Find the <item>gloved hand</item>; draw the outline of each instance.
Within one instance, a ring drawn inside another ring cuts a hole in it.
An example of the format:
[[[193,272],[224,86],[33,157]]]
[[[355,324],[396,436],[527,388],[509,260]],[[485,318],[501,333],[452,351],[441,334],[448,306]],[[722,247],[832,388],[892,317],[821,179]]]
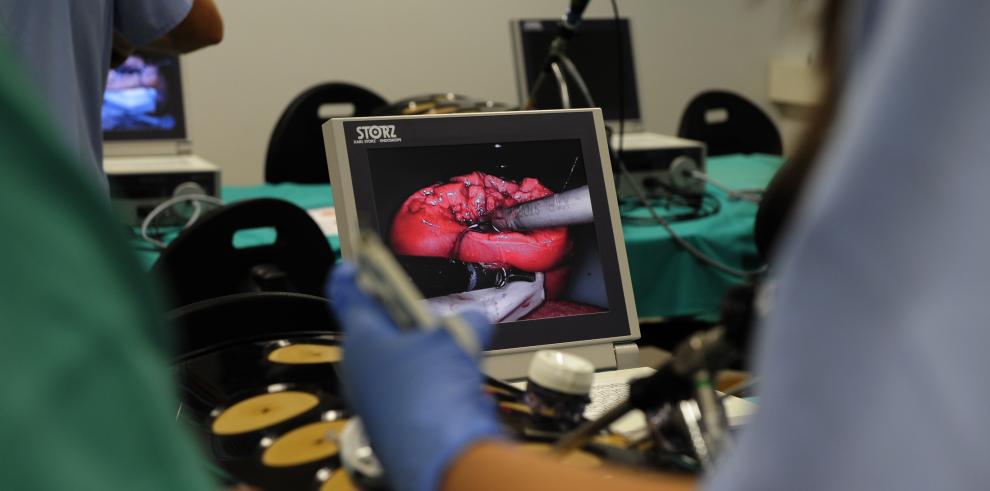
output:
[[[495,416],[494,403],[481,390],[483,379],[476,360],[462,350],[444,329],[429,331],[400,331],[377,302],[358,289],[355,282],[356,268],[345,262],[335,267],[328,283],[328,292],[336,315],[345,332],[342,376],[348,400],[362,420],[373,449],[384,467],[390,484],[397,490],[433,491],[439,488],[441,479],[451,461],[476,440],[499,437],[500,428]],[[482,314],[472,312],[462,316],[476,333],[483,346],[488,346],[494,329]]]

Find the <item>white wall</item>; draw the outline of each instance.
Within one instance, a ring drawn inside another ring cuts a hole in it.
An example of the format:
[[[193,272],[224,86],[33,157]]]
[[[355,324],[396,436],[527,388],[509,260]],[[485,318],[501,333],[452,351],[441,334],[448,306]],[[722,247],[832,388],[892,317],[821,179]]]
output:
[[[197,153],[222,166],[225,184],[257,184],[263,180],[263,160],[270,132],[285,105],[302,90],[321,81],[342,80],[362,84],[392,100],[417,94],[450,91],[482,98],[515,103],[517,99],[508,20],[521,17],[558,17],[566,7],[568,0],[278,0],[217,0],[226,22],[226,38],[222,45],[185,58],[189,128]],[[776,117],[776,110],[767,102],[767,62],[777,51],[785,0],[619,0],[622,15],[631,18],[640,93],[646,127],[657,132],[673,132],[685,103],[695,94],[708,88],[728,88],[751,98]],[[608,0],[594,0],[587,16],[610,16],[611,10]]]
[[[777,52],[773,55],[775,62],[806,69],[798,74],[813,78],[814,82],[798,79],[798,83],[811,93],[818,93],[818,97],[811,97],[817,103],[821,101],[822,80],[819,69],[820,57],[820,20],[825,4],[825,0],[795,0],[784,2]],[[806,122],[814,111],[814,105],[797,104],[777,105],[776,121],[785,141],[792,147],[800,138],[803,133]]]

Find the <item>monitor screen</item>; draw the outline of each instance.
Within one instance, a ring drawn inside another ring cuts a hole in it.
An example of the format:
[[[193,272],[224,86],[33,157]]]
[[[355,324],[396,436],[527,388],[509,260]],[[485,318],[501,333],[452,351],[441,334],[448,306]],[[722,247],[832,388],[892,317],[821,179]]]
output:
[[[354,199],[361,227],[378,231],[435,312],[443,315],[469,307],[483,312],[497,325],[496,348],[508,348],[630,335],[628,316],[616,255],[615,235],[606,195],[606,184],[591,111],[583,113],[566,113],[476,117],[395,119],[386,124],[345,126]]]
[[[517,230],[501,227],[491,221],[496,211],[551,198],[555,194],[588,186],[579,140],[554,140],[377,149],[368,153],[381,233],[419,288],[430,297],[429,303],[438,311],[451,311],[468,305],[486,312],[495,323],[604,312],[610,309],[604,287],[589,195],[584,195],[588,216],[575,218],[576,223],[552,224]],[[472,280],[476,289],[469,292],[457,291]]]
[[[619,116],[619,62],[617,54],[618,42],[615,21],[611,19],[586,19],[580,26],[578,31],[568,44],[566,53],[579,70],[597,106],[601,107],[605,120],[617,120]],[[558,20],[517,20],[517,54],[522,56],[522,63],[517,65],[525,74],[523,99],[541,71],[550,46],[558,31]],[[624,118],[634,120],[640,119],[640,113],[628,19],[621,19],[624,61],[622,66],[624,85]],[[535,97],[535,109],[553,109],[562,107],[559,87],[555,79],[548,76]],[[569,96],[573,107],[587,107],[577,85],[568,77]]]
[[[121,65],[109,71],[102,109],[102,121],[104,140],[172,140],[186,138],[180,69],[178,56],[148,52],[138,50]]]

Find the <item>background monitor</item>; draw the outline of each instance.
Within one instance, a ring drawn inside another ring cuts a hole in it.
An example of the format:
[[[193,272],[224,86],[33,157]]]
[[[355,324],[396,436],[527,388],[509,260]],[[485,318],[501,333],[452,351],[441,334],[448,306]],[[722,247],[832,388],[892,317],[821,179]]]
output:
[[[498,325],[493,350],[530,349],[538,346],[611,341],[639,337],[612,181],[604,146],[604,124],[598,109],[439,116],[337,119],[326,124],[333,190],[344,257],[352,257],[357,229],[374,229],[386,242],[437,312],[455,311],[468,306],[483,310]],[[488,220],[495,210],[542,199],[570,190],[586,191],[592,212],[585,222],[520,232],[494,228]],[[502,287],[491,287],[492,272],[501,272],[507,279]],[[474,288],[463,288],[466,276]]]
[[[619,39],[614,19],[585,19],[568,45],[567,53],[582,75],[597,105],[601,107],[606,120],[617,120],[619,116],[619,63],[617,52]],[[531,86],[541,70],[551,43],[558,33],[558,20],[544,19],[513,20],[514,41],[516,45],[516,61],[521,103],[525,101]],[[640,120],[640,111],[635,74],[629,20],[621,18],[624,61],[622,68],[625,89],[624,98],[624,118],[631,120]],[[550,76],[538,91],[534,108],[541,109],[554,109],[562,107],[558,83]],[[572,105],[581,108],[585,103],[576,84],[568,78],[568,85]]]
[[[109,71],[102,109],[103,136],[105,141],[150,140],[180,140],[186,137],[180,66],[178,56],[137,50],[122,65]]]

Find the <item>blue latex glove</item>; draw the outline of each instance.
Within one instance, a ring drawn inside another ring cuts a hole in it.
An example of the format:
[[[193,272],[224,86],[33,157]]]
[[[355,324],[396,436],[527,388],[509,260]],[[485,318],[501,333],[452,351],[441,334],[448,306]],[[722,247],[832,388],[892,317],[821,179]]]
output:
[[[445,330],[423,331],[400,331],[377,302],[358,289],[355,282],[356,270],[352,264],[343,263],[336,266],[328,283],[328,291],[335,313],[345,332],[342,376],[348,401],[361,418],[375,453],[385,468],[390,484],[397,490],[431,491],[437,489],[448,465],[470,444],[480,439],[497,438],[500,434],[493,401],[481,390],[483,379],[476,360],[462,350]],[[470,312],[462,316],[477,334],[479,342],[487,346],[495,330],[482,314]]]

